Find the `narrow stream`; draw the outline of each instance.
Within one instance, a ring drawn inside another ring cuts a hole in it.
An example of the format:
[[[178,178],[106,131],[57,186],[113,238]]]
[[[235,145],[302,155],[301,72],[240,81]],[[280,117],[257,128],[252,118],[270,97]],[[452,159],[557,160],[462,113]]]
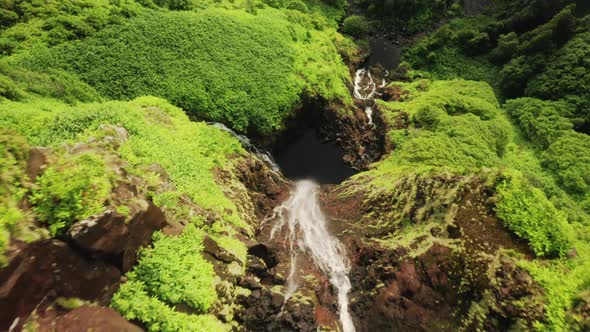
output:
[[[348,275],[350,268],[344,247],[338,240],[328,232],[326,218],[321,210],[317,194],[320,185],[310,180],[302,180],[295,183],[295,187],[289,199],[275,209],[272,219],[276,222],[271,231],[271,239],[275,237],[283,228],[287,227],[285,239],[289,247],[291,259],[290,271],[288,275],[287,286],[287,291],[285,295],[285,303],[296,290],[298,286],[294,277],[298,269],[297,262],[298,256],[308,252],[316,266],[329,277],[330,283],[337,289],[337,294],[340,320],[344,332],[354,332],[355,328],[348,307],[348,294],[352,288]]]

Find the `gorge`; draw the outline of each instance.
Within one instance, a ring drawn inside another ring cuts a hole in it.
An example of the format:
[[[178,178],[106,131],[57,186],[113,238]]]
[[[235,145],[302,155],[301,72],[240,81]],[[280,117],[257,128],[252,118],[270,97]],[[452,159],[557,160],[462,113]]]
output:
[[[285,1],[263,0],[12,0],[0,2],[0,331],[303,331],[365,332],[378,331],[586,331],[590,329],[590,19],[587,3],[573,0],[299,0]]]

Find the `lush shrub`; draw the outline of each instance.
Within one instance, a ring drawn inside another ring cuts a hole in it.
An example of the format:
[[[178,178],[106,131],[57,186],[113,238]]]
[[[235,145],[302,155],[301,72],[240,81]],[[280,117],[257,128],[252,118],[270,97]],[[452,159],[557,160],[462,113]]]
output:
[[[76,75],[57,69],[49,68],[41,72],[36,72],[29,70],[17,65],[14,61],[0,61],[0,96],[13,100],[21,100],[28,96],[37,96],[54,98],[62,100],[69,103],[97,101],[101,99],[100,95],[95,90],[79,79]]]
[[[590,196],[590,136],[585,134],[570,131],[559,138],[543,153],[543,160],[545,165],[557,174],[561,184],[571,193],[577,195],[586,196]]]
[[[145,323],[150,331],[223,331],[229,329],[211,315],[206,315],[207,311],[217,299],[215,275],[212,264],[202,257],[202,242],[204,234],[193,225],[187,225],[179,237],[169,237],[159,233],[155,233],[153,239],[153,247],[142,249],[139,253],[139,261],[133,271],[127,274],[128,282],[123,284],[112,300],[112,307],[131,320],[137,319]],[[188,314],[176,312],[173,307],[178,304],[186,304],[195,310],[197,314]]]
[[[87,37],[112,24],[118,23],[125,19],[135,15],[143,9],[142,3],[150,0],[102,1],[74,0],[59,1],[40,1],[12,0],[0,2],[0,15],[9,19],[1,21],[8,28],[0,30],[1,50],[5,55],[26,50],[35,45],[56,45],[69,40],[74,40]]]
[[[571,107],[567,103],[544,101],[532,98],[520,98],[518,99],[510,100],[505,104],[505,108],[516,121],[527,136],[527,138],[539,146],[545,148],[555,141],[567,131],[571,130],[574,127],[570,120],[566,117]]]
[[[111,188],[110,178],[103,160],[101,156],[90,153],[84,153],[79,155],[65,156],[57,162],[51,165],[37,180],[38,188],[34,189],[31,198],[31,202],[34,206],[33,208],[43,222],[47,223],[51,234],[56,235],[62,234],[65,229],[75,222],[86,218],[101,211],[110,194]]]
[[[357,37],[361,37],[368,33],[369,29],[369,24],[365,17],[357,15],[353,15],[346,18],[343,22],[342,28],[342,32]]]
[[[512,173],[497,186],[498,195],[500,200],[496,207],[496,211],[506,227],[520,237],[527,241],[537,256],[564,256],[570,248],[568,225],[565,216],[553,206],[542,191],[529,185],[520,173]]]
[[[510,124],[502,114],[492,89],[486,83],[458,80],[453,81],[437,81],[430,83],[420,81],[408,84],[401,84],[400,88],[410,90],[407,101],[385,103],[383,110],[386,119],[390,111],[403,111],[411,114],[414,126],[404,133],[397,132],[395,136],[396,142],[404,142],[396,145],[396,151],[377,167],[376,174],[394,173],[401,168],[415,169],[424,168],[445,168],[460,172],[483,167],[491,167],[499,164],[511,134]]]
[[[546,99],[556,100],[567,97],[572,98],[572,102],[576,105],[577,111],[570,116],[574,122],[581,127],[590,124],[590,113],[587,111],[590,107],[590,63],[590,49],[588,46],[590,43],[590,33],[584,33],[576,36],[552,56],[546,60],[547,66],[545,70],[535,78],[530,81],[526,90],[527,95],[533,96]]]
[[[504,62],[512,58],[516,52],[519,44],[518,36],[515,32],[511,32],[504,35],[500,35],[497,46],[490,54],[491,60],[495,62]]]
[[[193,226],[189,224],[179,237],[168,237],[158,233],[154,234],[153,248],[145,249],[140,251],[138,264],[129,276],[130,280],[138,280],[145,284],[146,290],[151,294],[156,296],[163,301],[172,305],[184,303],[201,313],[206,312],[217,299],[215,284],[215,275],[212,264],[202,257],[202,242],[204,234]]]
[[[202,332],[217,331],[230,331],[229,326],[223,324],[214,316],[210,314],[202,315],[189,314],[177,311],[173,308],[147,292],[144,284],[140,281],[131,280],[121,286],[117,293],[113,297],[111,305],[114,309],[121,313],[126,319],[133,321],[137,320],[142,322],[147,327],[148,331],[171,331],[175,332],[188,331]]]
[[[455,2],[451,0],[386,0],[368,1],[360,1],[361,6],[367,8],[367,12],[371,17],[381,19],[389,23],[393,23],[402,28],[404,32],[415,33],[425,29],[450,12],[455,14],[456,7],[450,7]]]
[[[164,97],[199,118],[223,122],[240,131],[249,131],[268,134],[282,127],[284,118],[290,115],[303,92],[330,100],[336,98],[347,98],[349,92],[344,84],[349,75],[328,33],[321,31],[309,31],[298,24],[289,22],[286,15],[276,9],[265,9],[263,14],[254,16],[239,10],[206,10],[195,12],[149,12],[129,20],[123,25],[112,26],[81,42],[67,44],[35,53],[26,63],[34,70],[56,67],[75,72],[104,96],[115,99],[128,99],[144,95],[156,95]]]
[[[16,224],[25,218],[24,212],[20,209],[19,205],[27,190],[24,186],[28,181],[24,171],[28,157],[28,144],[23,138],[12,131],[0,130],[0,169],[2,170],[0,174],[0,267],[2,267],[7,263],[4,252],[9,243],[11,234]]]

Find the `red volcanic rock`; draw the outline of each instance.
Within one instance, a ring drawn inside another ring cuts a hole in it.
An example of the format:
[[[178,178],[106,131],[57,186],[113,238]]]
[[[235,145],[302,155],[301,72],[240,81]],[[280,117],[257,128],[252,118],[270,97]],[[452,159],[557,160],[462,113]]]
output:
[[[28,244],[15,255],[8,266],[0,271],[0,330],[7,330],[17,317],[22,324],[34,309],[40,309],[44,304],[51,303],[56,297],[74,298],[107,304],[118,285],[121,275],[120,271],[113,266],[100,262],[93,262],[89,261],[71,249],[66,243],[56,240],[44,240]]]

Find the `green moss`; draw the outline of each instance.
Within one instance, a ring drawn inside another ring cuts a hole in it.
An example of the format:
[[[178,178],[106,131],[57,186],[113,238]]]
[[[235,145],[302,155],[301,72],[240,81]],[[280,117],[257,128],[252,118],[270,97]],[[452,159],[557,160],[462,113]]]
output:
[[[110,177],[107,171],[104,160],[101,156],[91,153],[85,153],[72,156],[67,155],[49,167],[37,180],[38,187],[34,189],[30,199],[34,210],[42,221],[46,223],[52,235],[60,235],[75,222],[86,218],[101,211],[110,195],[111,187]]]
[[[87,302],[81,299],[77,298],[72,298],[58,297],[54,302],[62,308],[68,310],[72,310],[84,305],[88,303]]]
[[[247,257],[247,249],[245,244],[241,241],[231,236],[215,236],[214,239],[219,245],[221,247],[226,250],[232,254],[242,262],[243,266],[245,266]]]
[[[511,173],[506,180],[501,181],[497,188],[500,201],[497,205],[496,212],[503,221],[506,227],[519,236],[526,239],[537,256],[564,256],[570,248],[570,229],[564,215],[553,206],[542,191],[527,184],[520,173]]]

